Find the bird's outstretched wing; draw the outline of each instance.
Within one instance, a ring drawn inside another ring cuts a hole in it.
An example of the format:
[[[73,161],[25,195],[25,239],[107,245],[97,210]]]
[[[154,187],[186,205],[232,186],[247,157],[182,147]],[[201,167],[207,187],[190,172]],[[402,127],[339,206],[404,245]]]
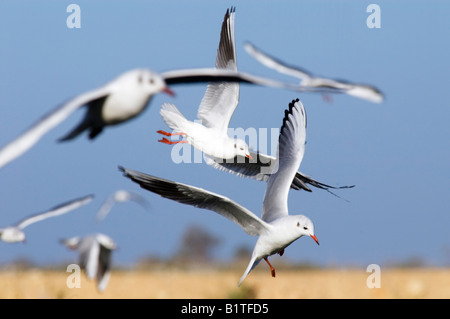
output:
[[[268,183],[264,197],[262,219],[267,222],[277,218],[288,214],[288,194],[293,180],[299,167],[304,155],[306,139],[306,112],[300,100],[296,99],[289,104],[289,109],[285,111],[285,114],[280,132],[277,155],[278,167],[277,171],[269,177]]]
[[[203,189],[180,183],[167,180],[146,174],[121,167],[119,168],[125,176],[137,183],[143,188],[155,193],[161,196],[178,202],[184,204],[213,211],[225,217],[239,225],[247,233],[253,236],[260,235],[263,231],[267,230],[270,226],[249,210],[238,204],[226,197],[207,191]]]
[[[93,195],[88,195],[59,205],[43,213],[32,215],[22,220],[15,225],[19,228],[22,229],[36,222],[41,221],[48,218],[61,215],[67,213],[84,205],[90,202],[94,197]]]

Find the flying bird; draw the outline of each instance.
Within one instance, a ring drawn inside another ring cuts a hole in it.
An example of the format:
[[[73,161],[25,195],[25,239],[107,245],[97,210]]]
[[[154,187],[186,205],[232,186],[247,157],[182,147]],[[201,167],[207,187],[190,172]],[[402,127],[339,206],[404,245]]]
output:
[[[237,155],[251,158],[248,145],[244,140],[237,138],[232,138],[228,136],[228,125],[239,100],[239,84],[236,82],[217,82],[215,83],[209,83],[198,110],[198,118],[202,121],[200,123],[187,120],[176,107],[175,105],[168,103],[164,103],[161,108],[160,113],[165,123],[172,129],[172,134],[159,129],[158,133],[168,136],[177,135],[183,135],[186,139],[176,141],[169,141],[166,137],[158,141],[168,144],[183,143],[188,143],[204,153],[218,158],[225,159],[233,158]],[[217,51],[215,67],[221,70],[228,70],[237,72],[234,30],[235,8],[227,9],[222,24],[219,45]]]
[[[79,254],[79,266],[85,270],[87,277],[91,280],[97,279],[97,289],[101,292],[105,290],[108,284],[111,274],[111,260],[112,251],[116,250],[117,246],[113,239],[106,235],[101,233],[94,234],[82,237],[78,236],[60,240],[61,243],[72,250],[77,250]]]
[[[314,88],[325,88],[336,89],[343,93],[375,103],[381,103],[384,99],[383,93],[377,88],[370,85],[353,83],[343,80],[332,79],[323,77],[319,77],[299,67],[289,65],[261,51],[252,44],[247,42],[244,47],[248,54],[249,54],[259,62],[267,67],[275,70],[280,73],[295,77],[301,80],[300,85],[302,86]]]
[[[234,81],[251,84],[298,91],[297,86],[240,72],[210,68],[201,68],[199,69],[183,69],[157,73],[148,69],[135,69],[125,72],[106,84],[98,88],[79,95],[62,104],[46,114],[16,138],[0,149],[0,168],[12,161],[26,152],[32,147],[47,133],[65,120],[73,113],[85,105],[87,109],[83,120],[77,126],[64,136],[58,141],[68,141],[73,139],[83,132],[88,131],[88,138],[94,139],[108,126],[117,125],[128,121],[139,115],[146,109],[154,95],[163,92],[174,96],[174,92],[167,85],[172,85],[192,83]],[[311,91],[307,87],[304,91]]]
[[[289,109],[285,111],[282,128],[280,132],[277,159],[279,168],[275,173],[270,175],[264,197],[261,219],[249,210],[226,197],[200,188],[160,178],[125,168],[119,167],[125,176],[138,184],[143,188],[169,199],[188,205],[213,211],[229,219],[239,225],[249,235],[258,236],[250,261],[238,284],[240,286],[252,269],[257,266],[263,258],[271,268],[271,275],[275,278],[275,269],[269,262],[268,257],[275,254],[283,254],[285,248],[302,236],[309,236],[319,243],[314,231],[314,224],[309,218],[303,215],[288,215],[288,194],[291,187],[291,182],[302,160],[304,154],[306,134],[306,113],[302,104],[298,99],[289,104]]]
[[[93,199],[94,195],[88,195],[56,206],[45,212],[32,215],[26,218],[11,226],[4,228],[0,229],[0,239],[4,241],[9,243],[22,242],[26,242],[26,236],[24,230],[24,228],[34,223],[44,220],[48,218],[57,216],[65,214],[82,206],[88,203]]]
[[[96,216],[97,221],[102,221],[111,210],[116,203],[121,203],[130,201],[134,201],[143,207],[143,208],[148,209],[149,205],[148,201],[143,197],[136,193],[124,190],[117,190],[106,199],[100,208]]]

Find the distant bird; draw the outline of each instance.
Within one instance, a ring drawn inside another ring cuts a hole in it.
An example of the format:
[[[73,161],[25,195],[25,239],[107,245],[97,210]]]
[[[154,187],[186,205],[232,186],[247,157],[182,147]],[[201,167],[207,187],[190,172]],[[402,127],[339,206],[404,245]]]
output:
[[[303,215],[288,215],[288,194],[291,187],[291,182],[302,160],[304,153],[306,133],[306,114],[302,104],[298,99],[289,104],[289,109],[285,111],[285,115],[279,138],[279,147],[277,157],[279,168],[276,173],[270,175],[263,202],[262,218],[257,217],[254,213],[226,197],[195,187],[163,179],[121,167],[119,168],[125,176],[137,183],[143,188],[169,199],[200,208],[211,210],[229,219],[237,224],[250,235],[259,237],[255,245],[250,262],[239,282],[239,286],[252,269],[264,258],[271,270],[271,275],[275,278],[275,270],[268,260],[269,256],[276,254],[283,254],[285,248],[302,236],[309,236],[319,243],[314,231],[313,222],[307,217]]]
[[[247,42],[244,47],[247,52],[254,58],[262,64],[281,73],[301,79],[300,85],[302,86],[314,88],[324,88],[337,89],[346,94],[375,103],[380,103],[384,101],[384,96],[382,92],[374,86],[363,84],[359,84],[348,82],[344,80],[338,80],[315,76],[311,73],[301,68],[285,64],[279,60],[264,53],[249,42]]]
[[[159,141],[167,144],[184,143],[189,143],[204,153],[205,162],[212,167],[243,177],[248,177],[258,180],[267,181],[270,175],[275,169],[274,165],[275,161],[274,157],[251,151],[245,141],[228,137],[227,132],[229,123],[239,101],[239,84],[230,82],[209,83],[198,110],[198,117],[202,123],[188,121],[173,104],[166,103],[162,105],[160,113],[163,119],[174,132],[170,133],[161,130],[157,132],[166,136],[177,135],[185,136],[186,140],[170,141],[164,138]],[[237,71],[234,30],[235,10],[232,8],[226,12],[222,25],[219,44],[216,57],[216,68]],[[302,189],[311,192],[307,184],[326,190],[333,194],[329,189],[348,188],[353,186],[336,187],[321,183],[297,171],[291,187],[298,190]]]
[[[26,227],[32,224],[43,220],[52,217],[58,216],[67,213],[84,205],[88,203],[93,199],[94,195],[89,195],[84,197],[73,200],[59,205],[43,213],[32,215],[20,221],[15,225],[0,229],[0,239],[4,241],[9,243],[22,242],[26,242],[26,236],[23,230]]]
[[[97,221],[102,221],[111,210],[113,206],[117,203],[121,203],[129,201],[133,201],[141,205],[143,208],[148,209],[149,205],[148,201],[143,197],[136,193],[131,192],[124,190],[117,190],[106,199],[100,208],[96,216]]]
[[[61,243],[72,250],[77,250],[79,254],[79,266],[85,270],[87,277],[91,280],[97,279],[97,287],[100,292],[104,291],[108,284],[111,274],[111,257],[112,251],[117,249],[117,246],[113,239],[106,235],[101,233],[90,235],[83,237],[78,236],[60,240]]]

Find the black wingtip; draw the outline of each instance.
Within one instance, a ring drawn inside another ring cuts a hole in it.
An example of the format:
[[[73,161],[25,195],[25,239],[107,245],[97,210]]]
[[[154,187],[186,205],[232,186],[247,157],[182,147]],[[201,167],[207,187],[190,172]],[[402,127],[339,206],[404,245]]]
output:
[[[289,107],[286,111],[285,109],[285,114],[283,120],[282,126],[280,132],[283,132],[283,130],[285,126],[289,116],[289,114],[292,114],[292,109],[294,108],[295,104],[296,103],[300,101],[298,97],[297,99],[292,100],[292,102],[287,106]]]
[[[129,174],[127,173],[127,169],[124,167],[119,165],[118,168],[118,169],[123,175],[124,176],[129,178]]]
[[[224,19],[225,20],[227,20],[232,13],[236,13],[235,12],[236,7],[232,6],[231,7],[227,9]]]

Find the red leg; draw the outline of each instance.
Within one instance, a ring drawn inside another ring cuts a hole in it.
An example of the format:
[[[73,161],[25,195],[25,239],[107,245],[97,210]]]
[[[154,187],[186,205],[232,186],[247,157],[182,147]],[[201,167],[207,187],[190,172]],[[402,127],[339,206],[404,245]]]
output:
[[[187,143],[189,142],[185,140],[175,141],[170,141],[166,138],[164,138],[160,140],[157,141],[170,145],[181,143]]]
[[[270,263],[266,257],[264,257],[265,262],[266,261],[270,268],[272,277],[275,277],[275,270]]]
[[[167,136],[171,136],[180,135],[186,136],[187,134],[182,132],[178,133],[169,133],[165,131],[161,130],[158,130],[157,133]]]

